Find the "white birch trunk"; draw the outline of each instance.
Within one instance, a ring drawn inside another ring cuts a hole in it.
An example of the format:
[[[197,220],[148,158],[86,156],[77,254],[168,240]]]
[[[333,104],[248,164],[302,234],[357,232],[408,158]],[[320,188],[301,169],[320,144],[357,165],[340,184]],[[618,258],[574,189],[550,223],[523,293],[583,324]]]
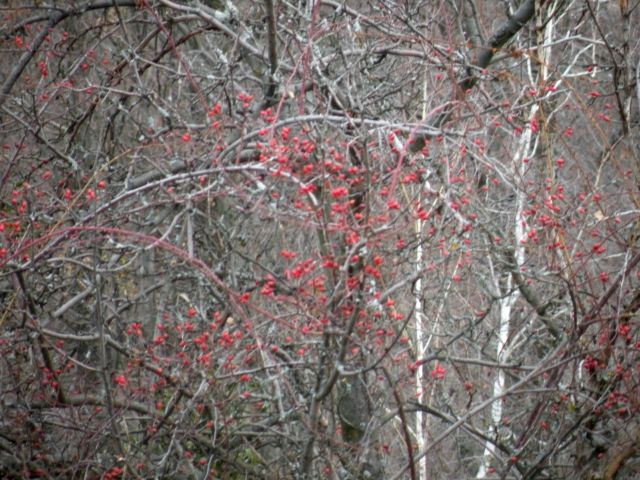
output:
[[[427,342],[423,338],[424,334],[423,325],[424,319],[421,293],[422,289],[422,277],[418,275],[415,285],[415,324],[416,354],[418,359],[424,357],[427,347]],[[424,413],[420,410],[417,410],[415,420],[415,435],[417,447],[417,451],[424,451],[426,446],[426,425]],[[424,254],[421,238],[423,225],[419,218],[414,222],[415,233],[417,241],[416,256],[416,270],[418,273],[422,270]],[[421,365],[416,371],[415,376],[417,402],[424,403],[424,392],[423,388],[424,376],[424,370]],[[424,456],[418,461],[417,476],[417,480],[427,480],[427,469],[426,456]],[[428,88],[428,78],[426,69],[425,68],[423,83],[423,108],[422,115],[425,119],[427,112]]]
[[[532,156],[537,148],[537,144],[534,140],[531,128],[527,128],[518,142],[518,147],[513,159],[513,175],[516,198],[516,209],[514,221],[514,249],[517,269],[524,264],[525,260],[526,223],[522,213],[525,207],[526,197],[525,190],[517,187],[519,178],[523,185],[526,173],[524,158]],[[550,59],[550,47],[555,23],[553,19],[548,19],[544,22],[542,10],[537,8],[536,26],[538,27],[538,51],[539,65],[538,82],[539,86],[545,86],[549,77],[548,67]],[[500,364],[508,362],[510,349],[508,345],[512,307],[519,296],[519,292],[516,288],[510,295],[503,297],[500,303],[499,329],[497,347],[497,359]],[[476,478],[481,479],[486,478],[488,468],[492,458],[496,455],[494,443],[486,442],[484,452]],[[501,400],[492,403],[491,416],[491,424],[488,430],[490,434],[497,430],[502,420],[503,413]],[[504,371],[500,368],[493,383],[493,397],[498,399],[502,397],[505,387],[505,380]],[[538,103],[531,107],[529,114],[529,124],[535,119],[539,109]],[[512,277],[509,276],[503,289],[498,288],[498,292],[510,292],[512,287]],[[497,276],[493,279],[498,284]]]
[[[526,192],[522,189],[517,188],[517,179],[524,179],[526,174],[524,158],[528,156],[531,150],[532,142],[532,129],[527,128],[520,139],[516,153],[513,159],[513,174],[516,199],[515,214],[513,221],[515,260],[516,258],[516,269],[525,263],[525,252],[523,243],[526,239],[526,231],[523,214],[526,200]],[[501,285],[500,278],[501,272],[494,272],[494,285],[498,294],[501,298],[499,305],[498,341],[496,347],[496,357],[499,364],[507,363],[509,359],[509,344],[512,308],[520,295],[518,289],[512,290],[512,278],[510,274]],[[501,399],[505,388],[505,377],[503,369],[499,369],[493,384],[493,397],[499,399],[493,402],[491,410],[491,423],[488,429],[489,436],[493,436],[494,431],[497,431],[502,421],[503,412]],[[495,455],[495,445],[487,440],[476,478],[481,479],[485,478],[492,459]],[[533,105],[529,114],[529,119],[534,120],[539,106]],[[513,292],[505,296],[506,292]]]
[[[426,343],[423,339],[423,325],[424,317],[422,309],[421,291],[422,289],[422,280],[420,276],[416,279],[415,288],[416,293],[415,300],[415,322],[416,350],[417,358],[423,358],[426,352]],[[426,442],[425,419],[422,410],[417,410],[415,420],[415,431],[417,451],[424,451],[426,446]],[[423,403],[424,399],[424,392],[423,388],[424,376],[424,368],[421,366],[416,369],[415,377],[418,402]],[[417,476],[418,480],[427,480],[426,459],[424,455],[418,462]],[[416,268],[420,269],[423,262],[423,250],[421,242],[419,242],[416,251]],[[415,223],[416,235],[420,238],[422,227],[422,222],[418,219]]]

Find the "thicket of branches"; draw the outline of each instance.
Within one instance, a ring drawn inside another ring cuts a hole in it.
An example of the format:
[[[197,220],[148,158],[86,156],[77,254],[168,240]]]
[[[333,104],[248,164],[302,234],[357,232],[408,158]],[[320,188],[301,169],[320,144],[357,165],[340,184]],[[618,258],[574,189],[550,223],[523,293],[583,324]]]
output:
[[[436,479],[632,479],[638,475],[639,416],[640,202],[638,1],[550,0],[351,1],[9,0],[0,7],[0,296],[0,472],[5,478]]]

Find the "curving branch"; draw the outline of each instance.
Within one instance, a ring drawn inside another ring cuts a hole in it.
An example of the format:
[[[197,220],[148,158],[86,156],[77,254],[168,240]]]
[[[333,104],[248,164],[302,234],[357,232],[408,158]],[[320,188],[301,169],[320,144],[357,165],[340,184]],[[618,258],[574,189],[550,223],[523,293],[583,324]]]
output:
[[[56,12],[50,16],[48,21],[45,26],[32,42],[32,47],[23,53],[17,64],[7,78],[0,89],[0,107],[2,107],[8,98],[11,91],[18,80],[22,75],[27,66],[43,43],[48,35],[50,30],[65,19],[70,14],[64,12]]]
[[[487,68],[491,62],[496,52],[521,30],[524,25],[531,20],[535,12],[535,6],[536,0],[525,0],[511,17],[502,24],[489,39],[486,45],[481,47],[473,64],[466,69],[466,76],[456,83],[456,96],[458,100],[463,99],[467,92],[474,87],[478,80],[476,72]],[[440,129],[450,117],[455,103],[450,103],[427,126],[434,129]],[[409,149],[413,154],[423,149],[427,140],[434,137],[432,135],[422,133],[414,135],[411,139]]]
[[[31,44],[31,48],[24,52],[16,65],[0,88],[0,107],[3,106],[16,83],[22,75],[27,66],[36,54],[48,36],[51,29],[69,17],[80,15],[89,11],[110,8],[115,6],[130,7],[135,7],[138,3],[134,0],[101,0],[93,3],[85,3],[71,9],[63,10],[57,9],[48,17],[42,17],[43,22],[47,18],[47,23],[36,37]]]

